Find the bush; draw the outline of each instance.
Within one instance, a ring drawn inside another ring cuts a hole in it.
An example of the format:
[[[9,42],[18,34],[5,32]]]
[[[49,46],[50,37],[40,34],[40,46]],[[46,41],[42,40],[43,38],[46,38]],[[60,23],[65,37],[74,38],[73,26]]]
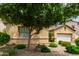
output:
[[[10,47],[2,50],[3,52],[2,56],[15,56],[17,52],[16,49],[12,48],[14,47]]]
[[[14,48],[19,49],[25,49],[26,47],[26,45],[24,44],[17,44],[17,46],[16,44]]]
[[[75,40],[75,43],[78,47],[79,45],[79,37]]]
[[[49,46],[50,47],[57,47],[57,44],[55,42],[51,42]]]
[[[10,39],[10,36],[6,33],[4,33],[0,32],[0,45],[2,45],[8,43]]]
[[[50,31],[49,34],[49,42],[50,42],[54,41],[52,39],[52,35]]]
[[[15,56],[17,52],[16,53],[16,49],[12,48],[8,50],[9,56]]]
[[[36,48],[41,48],[41,45],[39,44],[37,44]]]
[[[62,44],[63,41],[59,41],[59,44]]]
[[[66,46],[66,48],[67,52],[74,54],[79,54],[79,47],[74,45],[70,45]]]
[[[36,47],[36,49],[40,50],[40,51],[45,53],[50,52],[50,50],[47,46],[38,44]]]
[[[60,43],[59,41],[60,45],[64,46],[71,45],[71,43],[66,41],[60,41]]]
[[[41,45],[40,49],[41,47],[41,52],[47,53],[51,51],[50,50],[47,46],[43,45]]]

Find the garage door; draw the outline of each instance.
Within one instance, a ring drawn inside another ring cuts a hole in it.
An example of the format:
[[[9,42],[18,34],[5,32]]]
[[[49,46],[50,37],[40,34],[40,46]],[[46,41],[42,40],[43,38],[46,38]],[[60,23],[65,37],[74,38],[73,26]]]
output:
[[[58,40],[67,41],[71,41],[71,35],[67,34],[69,35],[65,34],[57,34],[57,40],[60,41]]]

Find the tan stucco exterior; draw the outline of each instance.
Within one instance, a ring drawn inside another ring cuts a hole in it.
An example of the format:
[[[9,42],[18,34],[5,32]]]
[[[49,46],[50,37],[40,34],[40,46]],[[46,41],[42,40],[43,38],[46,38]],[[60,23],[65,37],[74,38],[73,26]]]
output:
[[[13,38],[19,38],[19,35],[18,26],[9,26],[9,28],[7,28],[7,33]],[[41,30],[39,34],[37,35],[33,35],[32,38],[48,38],[48,29],[44,28],[45,29]],[[34,30],[33,32],[35,32]]]
[[[22,39],[18,38],[14,38],[10,40],[8,44],[15,44],[13,43],[18,44],[28,44],[28,39],[24,38],[26,39],[22,38],[24,39],[20,38]],[[47,38],[38,38],[36,39],[31,39],[31,44],[39,44],[37,43],[44,44],[48,44],[49,43]]]
[[[75,31],[70,28],[67,26],[66,27],[62,26],[63,27],[53,30],[49,31],[54,35],[52,37],[56,39],[57,38],[57,34],[64,34],[73,35],[71,37],[71,41],[74,42],[74,40],[79,36],[77,35],[76,35]]]
[[[11,39],[9,43],[11,44],[14,43],[18,44],[22,43],[23,44],[27,44],[28,42],[28,38],[23,38],[19,37],[19,35],[18,26],[11,26],[8,28],[8,32],[11,37]],[[43,29],[43,31],[42,29],[38,35],[33,35],[31,40],[31,44],[38,44],[36,43],[47,44],[48,42],[48,29]]]
[[[7,33],[11,36],[11,40],[10,40],[9,44],[13,44],[14,43],[18,44],[22,43],[23,44],[27,44],[28,43],[27,39],[28,41],[28,38],[23,38],[19,37],[19,35],[18,26],[12,25],[8,25],[10,24],[5,25],[1,22],[0,21],[0,25],[1,29],[0,27],[1,31],[0,29],[1,32],[3,30],[4,32],[4,28],[5,29]],[[31,40],[31,44],[35,44],[39,43],[44,44],[49,43],[48,40],[48,34],[49,30],[45,28],[42,30],[41,31],[38,35],[34,35]],[[71,39],[72,43],[78,36],[79,35],[76,35],[75,31],[71,29],[68,27],[67,26],[65,30],[64,27],[60,27],[62,28],[59,28],[55,30],[51,30],[52,34],[53,34],[55,35],[51,37],[54,37],[56,40],[57,34],[57,33],[66,34],[71,34],[72,36],[72,41]]]

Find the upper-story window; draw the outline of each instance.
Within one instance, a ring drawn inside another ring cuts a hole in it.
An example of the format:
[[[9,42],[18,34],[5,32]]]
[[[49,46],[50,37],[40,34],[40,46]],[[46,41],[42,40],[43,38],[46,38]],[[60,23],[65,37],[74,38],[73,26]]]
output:
[[[19,37],[25,38],[23,37],[28,37],[28,29],[25,27],[19,27]]]

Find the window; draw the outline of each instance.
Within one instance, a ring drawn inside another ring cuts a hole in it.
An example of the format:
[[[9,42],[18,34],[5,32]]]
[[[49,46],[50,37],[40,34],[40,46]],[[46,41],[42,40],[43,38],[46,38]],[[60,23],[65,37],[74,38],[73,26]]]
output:
[[[19,36],[22,37],[28,37],[28,29],[25,27],[19,27]]]

